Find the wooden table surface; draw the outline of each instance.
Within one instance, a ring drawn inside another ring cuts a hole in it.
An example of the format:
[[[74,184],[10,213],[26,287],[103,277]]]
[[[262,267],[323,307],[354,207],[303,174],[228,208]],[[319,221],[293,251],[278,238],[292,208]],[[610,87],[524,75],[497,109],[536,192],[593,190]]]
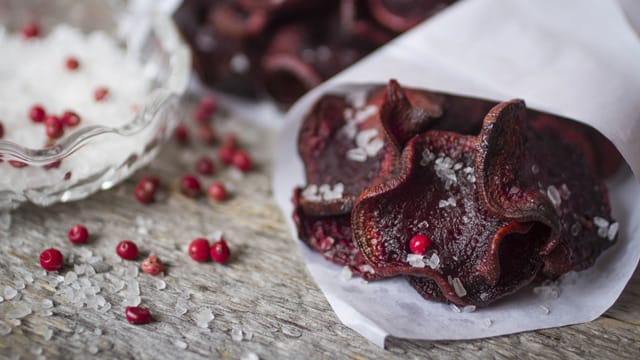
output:
[[[237,173],[222,168],[204,183],[220,178],[232,188],[232,198],[227,202],[213,204],[204,199],[191,200],[175,191],[175,183],[182,174],[192,171],[193,162],[198,155],[215,153],[215,149],[198,146],[180,147],[170,142],[154,162],[140,173],[153,173],[161,178],[165,190],[156,203],[146,207],[134,201],[133,188],[138,175],[113,189],[99,193],[85,200],[43,208],[23,206],[12,214],[12,227],[8,230],[0,230],[0,335],[0,358],[77,358],[206,359],[238,359],[255,354],[261,359],[299,359],[528,358],[566,358],[571,359],[640,358],[640,271],[636,273],[619,300],[606,314],[592,323],[473,341],[435,342],[388,339],[387,350],[381,349],[340,323],[307,271],[270,191],[270,159],[274,133],[236,120],[217,123],[219,133],[234,129],[257,163],[255,171],[240,179]],[[184,249],[191,239],[218,231],[223,231],[233,254],[230,264],[197,263],[190,259]],[[168,265],[163,288],[159,278],[133,271],[140,262],[119,262],[115,256],[114,246],[122,239],[134,239],[144,253],[156,253]],[[58,247],[72,263],[59,272],[68,279],[59,283],[54,274],[43,274],[38,263],[39,252],[48,247]],[[124,317],[124,303],[135,300],[138,286],[142,305],[150,307],[156,321],[139,327],[128,324]],[[92,234],[89,245],[72,246],[66,238],[67,228],[76,223],[86,224]],[[73,295],[92,287],[106,302],[96,310],[78,303]],[[210,310],[216,316],[207,326],[196,322]],[[85,263],[92,263],[98,274],[86,269]],[[80,273],[75,283],[68,272]]]

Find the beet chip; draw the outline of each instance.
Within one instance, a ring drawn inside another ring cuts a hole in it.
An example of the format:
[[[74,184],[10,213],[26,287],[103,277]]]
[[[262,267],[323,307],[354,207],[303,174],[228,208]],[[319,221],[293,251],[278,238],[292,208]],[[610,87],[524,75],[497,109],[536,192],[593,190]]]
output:
[[[607,190],[601,178],[616,172],[621,159],[614,147],[595,130],[567,119],[527,109],[520,99],[502,103],[403,88],[392,79],[387,86],[361,86],[349,93],[344,92],[326,95],[317,102],[303,121],[298,141],[299,151],[305,166],[307,185],[294,191],[294,217],[300,239],[334,263],[348,267],[354,274],[370,280],[403,275],[424,298],[461,305],[485,306],[520,289],[535,280],[554,279],[567,272],[586,269],[616,240],[618,224],[611,219]],[[425,235],[429,241],[424,253],[412,253],[409,242],[416,235]]]

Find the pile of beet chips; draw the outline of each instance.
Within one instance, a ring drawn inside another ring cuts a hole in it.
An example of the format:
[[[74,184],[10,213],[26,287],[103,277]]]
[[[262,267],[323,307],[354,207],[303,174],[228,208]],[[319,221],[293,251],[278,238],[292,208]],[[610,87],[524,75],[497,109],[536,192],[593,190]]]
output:
[[[193,51],[194,67],[200,78],[205,84],[233,94],[253,97],[266,93],[283,105],[289,105],[306,92],[387,42],[456,0],[184,0],[174,17],[181,32]]]
[[[617,240],[618,223],[612,220],[607,189],[602,180],[616,171],[622,160],[614,146],[594,129],[564,118],[526,109],[524,101],[514,100],[500,103],[421,90],[404,89],[393,79],[388,85],[369,86],[324,95],[303,119],[298,141],[300,155],[305,165],[307,185],[294,191],[294,218],[301,240],[330,261],[348,267],[352,272],[368,281],[403,275],[424,298],[464,306],[485,306],[532,283],[556,278],[567,272],[583,270],[591,266],[599,255]],[[416,253],[410,242],[418,234],[428,245]]]

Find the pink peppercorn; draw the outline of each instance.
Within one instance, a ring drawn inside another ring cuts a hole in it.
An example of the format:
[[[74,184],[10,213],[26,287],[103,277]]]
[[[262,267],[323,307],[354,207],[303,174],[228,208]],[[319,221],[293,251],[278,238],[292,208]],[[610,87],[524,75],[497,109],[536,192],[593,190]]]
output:
[[[94,92],[94,97],[97,102],[106,100],[109,94],[109,89],[105,87],[98,87]]]
[[[125,307],[125,315],[128,322],[132,324],[146,324],[152,322],[152,317],[150,311],[146,308],[138,306],[134,307]]]
[[[195,168],[198,173],[202,175],[210,175],[214,173],[215,169],[215,168],[214,164],[212,160],[206,157],[202,157],[197,160],[197,161],[195,165]]]
[[[124,241],[119,242],[116,248],[117,254],[122,258],[126,260],[135,260],[138,256],[138,249],[135,243],[131,241],[127,240],[122,240]]]
[[[72,111],[68,110],[63,113],[63,114],[61,118],[62,122],[67,126],[74,127],[78,125],[81,121],[81,119],[79,115]]]
[[[196,238],[189,244],[188,251],[189,256],[194,260],[198,262],[203,262],[208,260],[210,256],[210,246],[208,240],[204,238]]]
[[[68,238],[72,243],[77,244],[83,244],[87,242],[89,235],[87,228],[81,225],[74,225],[76,226],[71,227],[68,232]]]
[[[221,239],[213,243],[210,250],[210,255],[213,260],[218,263],[226,263],[230,256],[230,251],[228,246],[224,238],[219,238]]]
[[[231,162],[232,162],[232,165],[243,172],[248,172],[252,167],[252,163],[251,159],[248,154],[243,150],[237,150],[233,155]]]
[[[59,117],[52,115],[46,117],[45,122],[45,129],[47,136],[51,139],[56,139],[62,137],[64,133],[63,122]]]
[[[48,271],[57,271],[62,267],[63,263],[63,256],[59,250],[53,248],[49,248],[41,252],[39,260],[42,268]]]
[[[220,182],[216,181],[209,185],[207,192],[209,198],[213,200],[222,201],[226,200],[227,196],[227,192],[225,186]]]
[[[46,115],[45,109],[40,105],[36,104],[31,107],[29,112],[29,116],[32,121],[36,123],[44,122]]]
[[[29,39],[37,37],[40,35],[40,27],[37,21],[29,21],[23,25],[21,31],[22,35],[25,39]]]
[[[187,174],[182,177],[180,181],[180,187],[181,191],[185,196],[194,198],[200,195],[201,191],[201,187],[200,182],[196,177],[190,174]]]
[[[65,65],[68,70],[72,71],[77,70],[79,66],[79,62],[78,59],[72,56],[69,56],[65,61]]]
[[[155,275],[160,274],[163,270],[163,264],[160,260],[156,255],[151,255],[145,259],[141,264],[141,270],[146,273],[153,275]]]
[[[421,234],[416,234],[411,238],[409,246],[412,253],[419,255],[423,255],[425,253],[426,249],[430,247],[431,243],[430,239],[425,235]]]

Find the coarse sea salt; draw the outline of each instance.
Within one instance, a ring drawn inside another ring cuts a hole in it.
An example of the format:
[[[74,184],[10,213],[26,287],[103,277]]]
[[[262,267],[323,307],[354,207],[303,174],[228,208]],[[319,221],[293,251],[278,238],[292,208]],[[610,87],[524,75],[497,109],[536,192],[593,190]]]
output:
[[[84,33],[80,30],[67,25],[57,25],[44,37],[26,40],[18,33],[10,33],[0,26],[0,72],[2,79],[0,90],[0,114],[5,132],[3,140],[9,140],[29,148],[42,148],[47,140],[43,124],[33,123],[29,118],[30,108],[35,104],[41,104],[48,114],[60,115],[67,110],[75,111],[81,118],[81,123],[75,128],[65,128],[64,139],[79,128],[95,125],[105,125],[111,127],[119,127],[132,120],[134,112],[133,107],[142,105],[150,91],[152,82],[145,74],[142,64],[120,47],[114,38],[104,32]],[[84,178],[97,169],[119,164],[140,147],[140,140],[116,142],[112,138],[107,141],[96,141],[81,151],[65,159],[63,167],[44,172],[38,167],[26,167],[9,171],[0,178],[0,188],[22,190],[49,184],[52,177],[58,182],[69,169],[73,169],[73,178]],[[110,93],[105,101],[95,101],[94,92],[98,87],[106,87]],[[71,72],[64,64],[69,56],[76,57],[81,65]]]

